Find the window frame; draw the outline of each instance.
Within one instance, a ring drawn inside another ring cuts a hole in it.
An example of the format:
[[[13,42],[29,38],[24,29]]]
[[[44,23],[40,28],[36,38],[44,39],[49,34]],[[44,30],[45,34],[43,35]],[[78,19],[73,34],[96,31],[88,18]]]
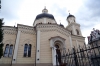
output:
[[[24,52],[23,57],[31,57],[31,55],[32,45],[30,44],[25,44],[24,47]],[[26,49],[25,46],[25,45],[27,45]]]
[[[12,57],[13,54],[13,45],[10,45],[10,47],[9,47],[9,55],[7,56]],[[10,52],[11,51],[11,53]],[[10,55],[10,54],[12,54]]]
[[[6,44],[4,53],[4,57],[8,57],[9,53],[9,46],[10,48],[9,44],[7,44]],[[6,46],[8,45],[8,47]]]

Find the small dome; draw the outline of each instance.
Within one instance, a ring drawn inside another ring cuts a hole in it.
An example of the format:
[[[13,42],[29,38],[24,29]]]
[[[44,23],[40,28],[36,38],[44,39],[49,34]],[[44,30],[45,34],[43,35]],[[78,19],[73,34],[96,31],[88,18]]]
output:
[[[42,13],[42,14],[37,15],[35,20],[45,17],[52,19],[54,19],[55,20],[53,15],[51,14],[46,13]]]
[[[74,17],[75,19],[75,16],[70,14],[69,14],[67,18],[68,19],[70,17]]]
[[[65,27],[61,24],[60,22],[60,26],[63,27]]]

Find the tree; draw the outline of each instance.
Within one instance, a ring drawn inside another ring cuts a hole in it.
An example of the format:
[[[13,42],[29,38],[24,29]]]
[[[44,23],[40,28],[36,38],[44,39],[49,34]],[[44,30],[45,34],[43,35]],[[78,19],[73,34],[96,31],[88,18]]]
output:
[[[3,55],[3,41],[2,43],[3,39],[3,32],[2,28],[4,23],[3,24],[3,19],[0,19],[0,59]]]

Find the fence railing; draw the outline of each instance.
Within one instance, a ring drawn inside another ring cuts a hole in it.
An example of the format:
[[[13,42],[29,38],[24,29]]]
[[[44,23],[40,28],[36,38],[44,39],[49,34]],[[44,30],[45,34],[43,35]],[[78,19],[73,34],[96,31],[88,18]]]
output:
[[[68,52],[66,54],[66,66],[100,66],[100,44],[96,41],[92,43],[91,42],[90,46],[87,47],[85,43],[83,48],[79,46],[80,47],[76,49],[75,47],[70,50],[68,50]]]

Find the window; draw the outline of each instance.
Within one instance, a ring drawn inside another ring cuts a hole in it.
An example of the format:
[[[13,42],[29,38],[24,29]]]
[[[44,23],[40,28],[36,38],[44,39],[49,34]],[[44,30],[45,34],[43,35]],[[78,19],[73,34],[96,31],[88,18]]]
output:
[[[78,36],[79,34],[79,32],[76,28],[76,32]]]
[[[28,56],[27,55],[28,44],[25,44],[24,49],[24,57]]]
[[[29,44],[28,49],[28,57],[31,57],[31,44]]]
[[[5,48],[4,55],[4,57],[8,57],[9,51],[9,44],[7,44]]]
[[[7,44],[5,48],[4,55],[4,57],[9,57],[7,56],[11,57],[13,53],[13,45],[11,45]]]
[[[31,57],[31,44],[27,45],[29,44],[25,44],[24,49],[24,57]]]
[[[9,52],[9,57],[11,57],[13,53],[13,45],[10,45]]]

